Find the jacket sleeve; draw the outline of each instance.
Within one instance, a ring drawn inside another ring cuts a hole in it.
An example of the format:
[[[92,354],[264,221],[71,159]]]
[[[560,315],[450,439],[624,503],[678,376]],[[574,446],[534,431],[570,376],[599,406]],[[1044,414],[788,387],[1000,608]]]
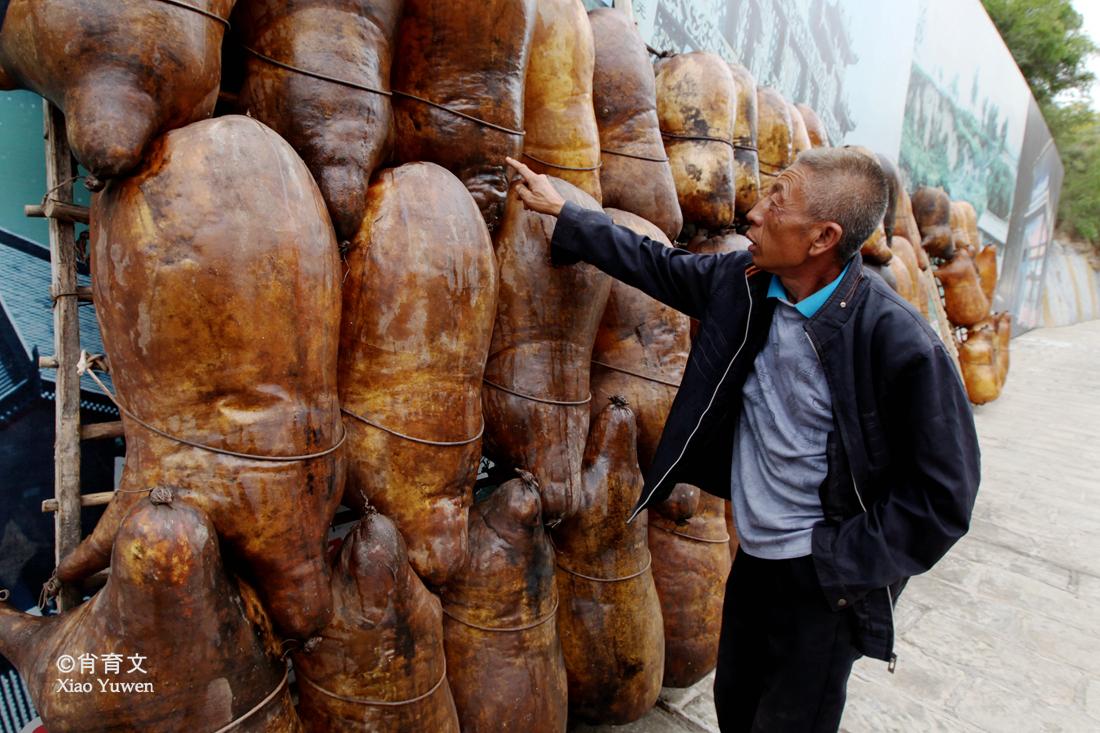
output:
[[[555,260],[568,262],[568,258],[561,255],[564,250],[593,265],[615,278],[639,289],[665,304],[698,320],[706,309],[712,287],[725,255],[698,255],[679,249],[667,247],[614,222],[604,212],[588,210],[567,201],[559,216],[551,242]]]
[[[912,576],[928,571],[968,530],[980,479],[980,453],[970,404],[954,363],[938,343],[904,367],[898,383],[904,385],[890,397],[891,429],[898,433],[890,438],[891,461],[898,461],[897,482],[883,498],[865,507],[865,511],[837,525],[818,524],[813,532],[813,556],[823,590],[833,609],[845,608],[875,589],[887,587]]]

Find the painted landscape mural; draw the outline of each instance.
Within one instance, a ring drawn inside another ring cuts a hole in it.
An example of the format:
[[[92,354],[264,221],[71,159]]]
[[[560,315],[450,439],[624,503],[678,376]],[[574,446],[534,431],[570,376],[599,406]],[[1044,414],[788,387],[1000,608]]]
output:
[[[969,201],[978,213],[981,242],[998,244],[999,268],[1010,276],[1000,279],[995,300],[1013,313],[1017,334],[1037,325],[1046,243],[1051,239],[1063,169],[1050,141],[1042,115],[1030,115],[1031,93],[979,0],[736,0],[633,0],[633,8],[641,35],[656,52],[714,51],[727,60],[747,66],[759,84],[773,86],[789,100],[806,104],[816,110],[834,144],[859,144],[898,160],[909,190],[924,186],[942,186],[952,199]],[[1033,171],[1045,165],[1041,194],[1033,193]],[[613,3],[589,0],[589,6]]]

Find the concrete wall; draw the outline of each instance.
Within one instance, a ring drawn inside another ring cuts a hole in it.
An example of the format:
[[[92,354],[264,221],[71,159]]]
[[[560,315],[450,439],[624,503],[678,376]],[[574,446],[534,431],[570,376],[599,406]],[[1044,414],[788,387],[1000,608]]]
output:
[[[1047,259],[1042,304],[1042,326],[1047,327],[1072,325],[1083,321],[1100,318],[1100,272],[1094,269],[1088,257],[1072,245],[1062,240],[1054,239]]]

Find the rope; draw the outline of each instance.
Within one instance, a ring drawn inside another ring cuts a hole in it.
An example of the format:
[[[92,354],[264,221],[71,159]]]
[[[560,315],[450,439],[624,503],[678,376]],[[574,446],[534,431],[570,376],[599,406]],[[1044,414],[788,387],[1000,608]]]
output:
[[[227,30],[231,28],[229,21],[221,17],[216,14],[200,8],[190,5],[179,0],[158,0],[161,2],[195,12],[223,24]]]
[[[656,50],[648,44],[644,44],[646,48],[649,53],[656,56],[661,59],[676,55],[671,51],[658,51]]]
[[[426,445],[443,447],[468,445],[476,441],[482,437],[485,429],[485,424],[483,419],[481,427],[477,434],[471,438],[458,441],[432,441],[418,438],[404,434],[382,426],[344,408],[341,408],[341,412],[368,425],[400,438],[413,442]]]
[[[408,700],[391,702],[362,700],[345,696],[326,690],[299,672],[298,679],[305,682],[318,691],[330,697],[354,704],[391,707],[401,706],[420,701],[434,694],[447,678],[446,669],[446,659],[443,658],[443,672],[439,680],[428,692]]]
[[[99,360],[98,356],[90,356],[85,349],[81,354],[81,358],[78,364],[78,374],[88,374],[122,413],[143,427],[161,436],[182,444],[219,454],[250,460],[277,462],[296,462],[314,459],[328,455],[339,449],[344,443],[347,437],[347,430],[343,430],[340,440],[330,448],[315,453],[293,456],[266,456],[242,453],[214,447],[188,440],[163,431],[147,423],[123,406],[92,370],[92,364]]]
[[[731,141],[723,138],[708,136],[682,135],[666,132],[662,130],[661,132],[662,136],[677,139],[693,141],[716,142],[724,143],[732,148],[737,146]]]
[[[509,628],[489,627],[476,625],[458,617],[441,607],[443,613],[450,618],[459,623],[475,629],[487,632],[518,632],[528,630],[534,628],[543,624],[550,620],[557,612],[559,605],[559,599],[555,598],[555,603],[552,609],[546,617],[536,622],[520,627]]]
[[[82,175],[76,175],[65,180],[51,188],[45,193],[42,199],[41,206],[44,207],[50,199],[50,194],[64,186],[85,177]],[[73,203],[71,202],[63,202],[57,199],[51,199],[57,203]]]
[[[643,568],[639,571],[630,575],[617,578],[610,579],[593,577],[581,574],[574,571],[558,562],[557,567],[572,575],[591,581],[607,583],[623,581],[635,578],[643,574],[651,567],[652,559],[652,555],[647,551],[647,562]]]
[[[508,394],[532,401],[546,404],[562,406],[578,406],[587,404],[591,402],[592,397],[591,392],[587,398],[581,401],[558,401],[540,398],[513,391],[487,379],[483,379],[484,383],[499,390]]]
[[[678,383],[674,383],[612,365],[593,359],[591,363],[619,372],[657,383],[678,389],[681,385]]]
[[[673,534],[688,539],[704,543],[712,543],[717,544],[728,543],[731,539],[728,533],[724,539],[710,539],[702,538],[682,533],[666,527],[661,524],[650,521],[649,525],[663,530],[668,533]]]
[[[525,136],[525,131],[513,130],[481,119],[446,106],[409,93],[395,90],[387,91],[311,71],[275,60],[247,46],[242,46],[245,51],[266,62],[280,68],[324,81],[388,97],[401,97],[414,100],[495,130],[508,134],[518,136]]]
[[[587,167],[573,167],[560,165],[541,160],[533,156],[526,152],[523,152],[522,155],[537,163],[553,168],[563,170],[584,172],[597,170],[602,167],[602,161],[598,162],[595,166]]]
[[[758,165],[763,168],[764,167],[770,168],[781,173],[783,171],[787,169],[782,166],[772,164],[758,159]]]
[[[280,62],[265,55],[247,46],[242,46],[244,51],[270,64],[280,68],[324,81],[388,97],[392,97],[392,92],[377,89],[364,85],[310,71]]]
[[[43,613],[49,608],[52,599],[57,597],[60,593],[61,589],[61,583],[57,576],[58,576],[57,568],[55,567],[49,579],[43,585],[39,598],[38,606]]]
[[[740,138],[735,138],[733,145],[736,149],[754,152],[759,152],[758,147],[752,143],[752,139],[742,137]]]
[[[225,733],[238,726],[246,720],[264,707],[277,696],[280,691],[286,686],[288,681],[289,667],[284,667],[284,674],[282,680],[270,694],[254,707],[245,714],[214,732],[215,733]]]
[[[602,153],[637,159],[646,161],[662,163],[669,162],[669,157],[659,158],[648,157],[624,152],[601,149]]]
[[[521,137],[526,135],[525,131],[509,129],[453,109],[432,101],[405,92],[397,91],[393,91],[392,95],[411,99],[463,118],[473,122],[507,134]]]

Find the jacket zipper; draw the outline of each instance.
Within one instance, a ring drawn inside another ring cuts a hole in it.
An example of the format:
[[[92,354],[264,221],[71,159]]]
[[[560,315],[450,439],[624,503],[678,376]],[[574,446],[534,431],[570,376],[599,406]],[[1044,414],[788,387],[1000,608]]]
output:
[[[888,605],[890,616],[891,628],[896,642],[896,625],[894,615],[894,606],[891,592],[889,586],[885,588],[888,598]],[[850,476],[852,481],[853,489],[864,513],[867,513],[867,509],[860,493],[854,470],[850,464]],[[823,366],[820,355],[811,335],[808,331],[804,330],[805,335],[810,343],[819,362]],[[892,675],[895,671],[897,662],[897,655],[892,652],[888,663],[888,670]]]
[[[752,295],[748,280],[747,271],[745,275],[746,290],[749,301],[745,332],[742,343],[733,356],[709,401],[707,406],[701,414],[696,425],[685,442],[680,454],[659,481],[655,483],[647,496],[639,502],[638,507],[630,516],[626,523],[632,522],[643,509],[648,501],[658,488],[675,468],[683,457],[691,441],[713,403],[716,396],[734,363],[746,344],[750,329],[753,305]]]

